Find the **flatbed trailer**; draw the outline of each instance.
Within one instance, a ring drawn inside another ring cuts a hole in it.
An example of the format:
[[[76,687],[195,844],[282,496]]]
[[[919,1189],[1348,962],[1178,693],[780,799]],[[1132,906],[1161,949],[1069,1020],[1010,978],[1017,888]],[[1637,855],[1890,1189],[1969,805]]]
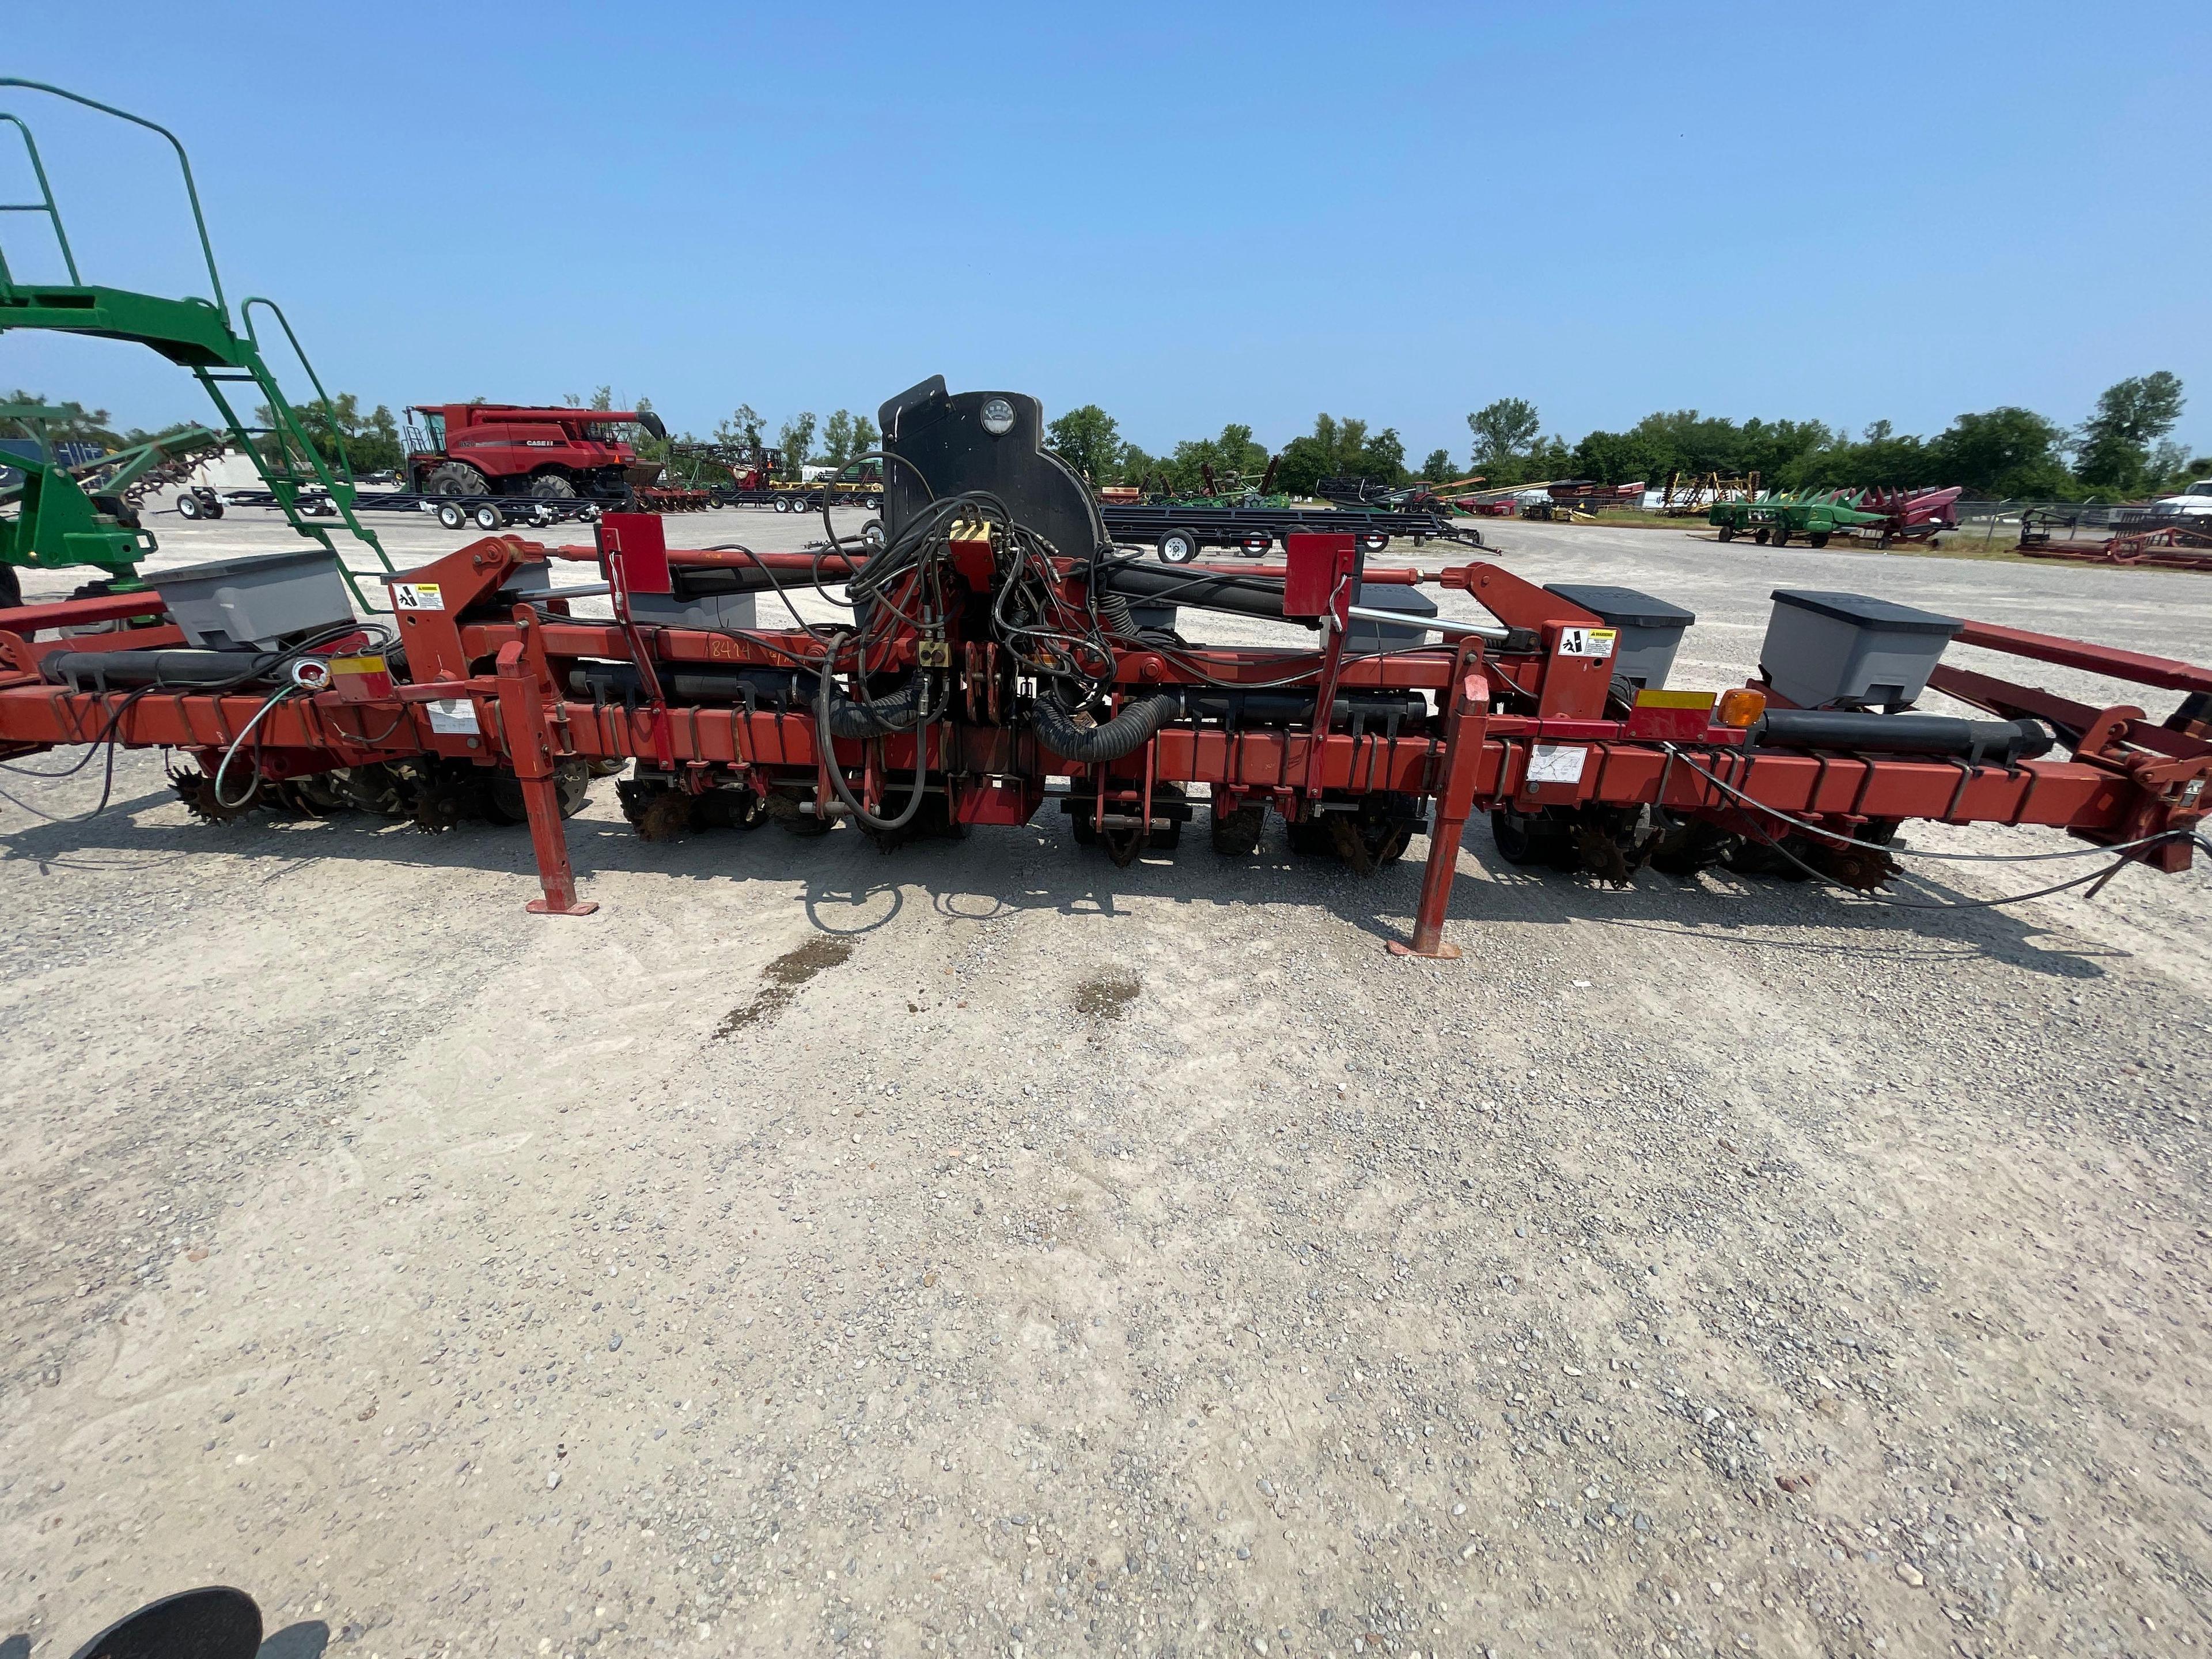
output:
[[[520,524],[543,527],[562,522],[591,522],[611,504],[586,498],[483,495],[469,496],[390,491],[354,493],[349,504],[356,512],[414,512],[434,515],[446,528],[458,530],[471,526],[490,532]],[[173,509],[186,519],[220,519],[228,507],[249,507],[283,511],[284,507],[272,490],[246,489],[220,490],[203,486],[180,492]],[[293,507],[304,518],[336,518],[340,514],[339,502],[326,492],[303,489],[295,495]]]
[[[1099,511],[1109,535],[1117,545],[1152,548],[1167,563],[1188,563],[1209,548],[1230,549],[1255,557],[1282,546],[1289,535],[1317,532],[1352,534],[1365,551],[1377,551],[1402,537],[1419,544],[1438,539],[1475,547],[1483,545],[1480,532],[1470,525],[1433,512],[1356,508],[1318,509],[1101,502]]]

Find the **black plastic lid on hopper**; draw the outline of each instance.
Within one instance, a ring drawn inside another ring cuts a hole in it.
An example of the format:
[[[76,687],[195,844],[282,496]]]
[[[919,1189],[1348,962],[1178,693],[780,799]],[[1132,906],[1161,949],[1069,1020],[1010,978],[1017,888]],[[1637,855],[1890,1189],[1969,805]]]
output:
[[[1770,596],[1774,601],[1850,623],[1898,633],[1941,635],[1948,638],[1956,635],[1965,625],[1963,622],[1867,596],[1832,592],[1776,590]]]
[[[1567,584],[1548,584],[1546,590],[1599,615],[1609,625],[1653,629],[1686,628],[1696,622],[1692,612],[1632,589],[1615,586]]]

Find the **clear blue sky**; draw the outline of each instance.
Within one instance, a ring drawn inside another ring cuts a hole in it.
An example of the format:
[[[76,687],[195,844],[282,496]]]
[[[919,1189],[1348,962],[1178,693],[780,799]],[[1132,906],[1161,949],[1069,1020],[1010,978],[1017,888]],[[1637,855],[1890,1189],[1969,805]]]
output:
[[[0,71],[58,82],[171,125],[192,152],[228,286],[283,301],[331,385],[382,402],[550,399],[606,383],[702,431],[741,400],[777,421],[798,407],[867,409],[924,375],[1036,392],[1051,412],[1096,400],[1152,449],[1241,420],[1278,446],[1324,410],[1400,428],[1411,454],[1467,449],[1466,412],[1502,394],[1529,397],[1567,440],[1669,406],[1936,431],[1960,410],[2017,402],[2070,424],[2113,379],[2170,368],[2191,392],[2179,436],[2212,453],[2211,5],[2166,3],[1248,5],[846,4],[831,20],[795,7],[516,4],[150,6],[17,5],[8,17]],[[91,279],[185,291],[188,225],[162,153],[9,94],[0,105],[33,116]],[[143,424],[201,412],[189,378],[125,347],[0,337],[0,381],[100,404]]]

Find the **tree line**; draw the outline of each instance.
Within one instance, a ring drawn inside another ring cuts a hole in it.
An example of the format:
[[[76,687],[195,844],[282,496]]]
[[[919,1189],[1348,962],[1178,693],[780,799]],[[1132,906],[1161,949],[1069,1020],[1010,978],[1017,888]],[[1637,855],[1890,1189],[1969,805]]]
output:
[[[1322,414],[1311,431],[1285,444],[1274,471],[1277,489],[1305,495],[1325,476],[1366,476],[1395,485],[1479,475],[1492,487],[1577,477],[1613,485],[1639,481],[1657,488],[1674,476],[1759,477],[1763,486],[1784,489],[1963,486],[1971,495],[2002,499],[2124,499],[2169,491],[2212,473],[2212,458],[2195,457],[2170,437],[2184,407],[2183,383],[2172,372],[2160,371],[2118,381],[2101,393],[2086,420],[2070,428],[2017,405],[1962,414],[1933,437],[1899,434],[1891,422],[1877,421],[1856,434],[1817,420],[1730,419],[1692,410],[1654,412],[1624,431],[1594,430],[1572,445],[1544,431],[1537,406],[1522,398],[1502,398],[1467,416],[1472,442],[1464,465],[1444,448],[1430,452],[1417,473],[1409,468],[1397,429]],[[1158,455],[1121,438],[1116,420],[1097,404],[1085,404],[1049,423],[1054,450],[1097,484],[1164,485],[1174,494],[1202,491],[1209,468],[1217,483],[1258,481],[1270,458],[1248,425],[1229,424],[1217,438],[1186,441]]]

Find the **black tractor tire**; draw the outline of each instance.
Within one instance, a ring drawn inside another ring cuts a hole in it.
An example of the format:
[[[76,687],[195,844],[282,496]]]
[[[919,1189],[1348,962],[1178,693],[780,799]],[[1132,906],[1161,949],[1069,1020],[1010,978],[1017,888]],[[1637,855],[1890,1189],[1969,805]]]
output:
[[[527,492],[532,497],[542,500],[565,500],[576,498],[579,493],[572,481],[565,476],[558,473],[544,473],[532,478]]]
[[[424,478],[422,493],[433,496],[472,497],[487,495],[494,493],[485,476],[474,467],[464,463],[447,461],[431,469]]]
[[[1155,544],[1158,556],[1164,563],[1180,565],[1193,562],[1201,551],[1201,544],[1196,532],[1185,528],[1174,528],[1163,532]]]
[[[500,507],[489,502],[477,507],[470,515],[477,527],[488,532],[495,532],[502,528],[505,521]]]

